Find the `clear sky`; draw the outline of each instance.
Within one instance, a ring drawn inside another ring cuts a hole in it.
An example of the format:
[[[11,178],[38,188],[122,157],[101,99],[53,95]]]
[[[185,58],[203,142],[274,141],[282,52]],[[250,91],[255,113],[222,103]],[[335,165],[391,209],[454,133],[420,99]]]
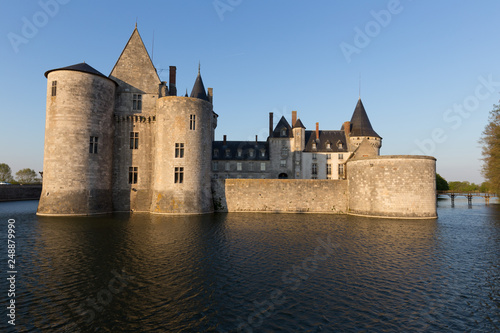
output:
[[[177,65],[177,85],[179,93],[192,89],[200,60],[205,87],[214,87],[214,109],[219,115],[216,140],[227,134],[229,140],[266,139],[268,131],[268,112],[274,112],[275,123],[283,115],[290,119],[292,110],[296,110],[304,125],[311,130],[318,121],[321,129],[340,129],[343,122],[350,119],[358,98],[361,76],[361,97],[374,129],[384,138],[381,154],[419,154],[436,156],[438,173],[448,180],[465,180],[480,183],[481,152],[479,140],[493,105],[498,103],[500,88],[500,44],[498,36],[500,29],[500,2],[496,0],[472,1],[388,0],[376,1],[220,0],[148,1],[41,0],[37,1],[2,1],[0,13],[0,85],[2,137],[4,142],[0,147],[0,163],[8,163],[15,172],[23,167],[42,172],[46,89],[45,71],[78,63],[84,61],[108,76],[129,38],[137,21],[140,34],[163,81],[168,79],[168,66]]]

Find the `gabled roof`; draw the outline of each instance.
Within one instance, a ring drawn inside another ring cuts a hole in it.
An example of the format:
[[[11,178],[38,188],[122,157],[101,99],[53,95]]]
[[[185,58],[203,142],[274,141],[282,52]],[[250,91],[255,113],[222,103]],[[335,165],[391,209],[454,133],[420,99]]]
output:
[[[201,99],[207,101],[209,101],[201,76],[200,71],[199,69],[197,77],[194,84],[190,97]]]
[[[293,137],[292,129],[288,122],[287,121],[283,115],[280,120],[276,126],[273,132],[273,136],[274,138],[287,137]],[[286,136],[282,136],[281,133],[281,132],[283,128],[286,128]]]
[[[373,129],[362,102],[360,98],[359,98],[355,109],[350,122],[351,124],[350,136],[365,136],[376,137],[381,138]]]
[[[54,69],[50,70],[44,73],[45,77],[47,77],[50,72],[61,70],[75,71],[87,73],[92,74],[103,77],[109,79],[109,78],[89,65],[84,62],[82,63],[56,69]],[[116,82],[112,80],[110,81],[113,81],[116,85]]]
[[[344,131],[332,130],[319,130],[319,140],[316,139],[316,131],[305,131],[305,152],[348,152],[348,148]],[[313,149],[313,143],[316,143],[316,149]],[[330,143],[330,149],[327,148],[327,143]],[[341,147],[337,146],[339,142],[342,143]]]
[[[114,66],[110,74],[110,78],[116,78],[119,82],[121,86],[124,83],[145,92],[152,92],[161,81],[142,39],[136,26],[132,34]]]
[[[293,123],[293,128],[304,128],[304,129],[306,128],[303,124],[300,119],[297,119],[295,123],[294,125]]]

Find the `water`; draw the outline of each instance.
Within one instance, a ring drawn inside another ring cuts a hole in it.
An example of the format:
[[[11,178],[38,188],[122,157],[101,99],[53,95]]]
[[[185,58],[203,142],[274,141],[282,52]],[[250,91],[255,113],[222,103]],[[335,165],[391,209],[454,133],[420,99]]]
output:
[[[37,201],[0,203],[1,294],[0,331],[25,332],[237,332],[241,332],[466,331],[492,332],[500,330],[500,204],[486,206],[478,198],[470,210],[465,199],[456,199],[453,209],[449,200],[439,201],[438,220],[395,220],[329,215],[299,214],[223,214],[177,217],[142,214],[81,218],[51,218],[35,216]],[[9,325],[6,309],[9,301],[7,275],[7,219],[16,219],[16,327]]]

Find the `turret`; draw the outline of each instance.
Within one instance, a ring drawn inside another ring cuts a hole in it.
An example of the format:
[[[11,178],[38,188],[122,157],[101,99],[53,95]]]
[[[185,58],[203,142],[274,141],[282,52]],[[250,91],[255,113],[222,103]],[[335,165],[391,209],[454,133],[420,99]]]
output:
[[[360,146],[362,142],[366,140],[373,149],[373,155],[379,155],[382,143],[382,139],[373,129],[364,107],[362,102],[360,98],[359,98],[350,122],[350,124],[346,122],[343,127],[343,128],[352,148],[355,149]],[[351,125],[349,129],[345,128],[346,124],[347,125]]]
[[[88,215],[112,212],[112,163],[113,141],[113,111],[115,96],[116,83],[85,63],[47,71],[47,93],[43,187],[38,209],[38,215]]]
[[[299,118],[296,118],[296,120],[292,119],[292,120],[294,143],[291,148],[295,151],[303,151],[305,148],[305,127]]]
[[[204,87],[200,72],[199,71],[190,97],[182,97],[170,96],[157,99],[157,124],[154,173],[152,206],[150,210],[154,213],[172,214],[187,213],[208,213],[213,212],[213,206],[211,188],[211,162],[212,134],[214,118],[213,107],[209,100]]]

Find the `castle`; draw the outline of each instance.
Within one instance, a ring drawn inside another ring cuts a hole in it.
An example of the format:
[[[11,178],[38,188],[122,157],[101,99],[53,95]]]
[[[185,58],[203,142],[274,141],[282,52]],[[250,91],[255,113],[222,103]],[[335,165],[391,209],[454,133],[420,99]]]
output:
[[[197,214],[218,211],[270,211],[347,213],[376,216],[422,218],[435,217],[435,158],[419,156],[379,156],[382,139],[373,129],[360,98],[351,119],[343,123],[340,130],[320,130],[318,122],[314,130],[307,131],[296,111],[292,112],[291,125],[283,116],[274,127],[273,113],[269,114],[269,136],[266,141],[242,141],[214,140],[218,116],[213,110],[213,88],[205,89],[199,68],[190,96],[177,96],[176,66],[170,66],[169,83],[161,81],[136,27],[109,76],[104,75],[86,63],[46,71],[47,97],[43,187],[37,215],[90,215],[120,211],[147,212],[163,214]],[[400,199],[405,194],[411,202]]]

